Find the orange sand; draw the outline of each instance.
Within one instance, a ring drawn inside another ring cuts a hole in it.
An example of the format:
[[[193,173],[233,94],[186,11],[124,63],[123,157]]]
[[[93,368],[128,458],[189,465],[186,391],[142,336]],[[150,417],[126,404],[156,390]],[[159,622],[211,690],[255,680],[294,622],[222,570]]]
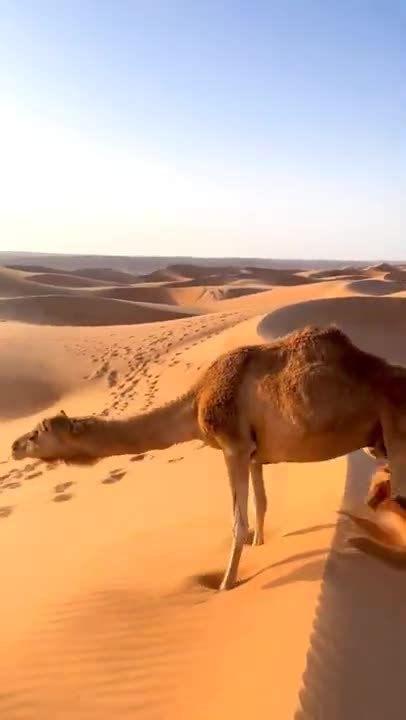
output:
[[[245,549],[241,567],[242,584],[228,593],[215,592],[227,559],[231,525],[231,503],[221,454],[193,442],[140,456],[107,459],[88,469],[9,460],[10,442],[42,416],[63,408],[69,413],[103,412],[122,417],[157,405],[185,390],[219,351],[248,342],[263,342],[309,322],[336,322],[364,347],[406,364],[406,283],[402,270],[387,265],[319,272],[177,265],[136,278],[132,271],[92,270],[89,265],[75,271],[0,268],[0,543],[1,563],[0,624],[0,719],[7,720],[221,720],[258,717],[268,720],[396,720],[404,717],[402,694],[406,647],[406,565],[382,553],[363,527],[336,511],[361,506],[375,464],[363,451],[325,463],[266,467],[269,502],[265,546]]]

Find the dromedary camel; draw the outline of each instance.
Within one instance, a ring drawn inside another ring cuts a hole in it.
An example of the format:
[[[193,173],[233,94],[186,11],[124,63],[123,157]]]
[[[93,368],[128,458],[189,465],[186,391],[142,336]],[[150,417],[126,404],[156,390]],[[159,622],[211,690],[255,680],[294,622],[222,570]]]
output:
[[[406,495],[406,369],[393,365],[356,347],[345,334],[335,327],[308,327],[269,344],[240,347],[218,357],[185,395],[162,407],[124,420],[110,420],[92,417],[70,418],[64,414],[43,420],[33,431],[15,440],[12,450],[14,459],[30,457],[74,463],[93,462],[102,457],[148,451],[195,439],[223,452],[231,489],[234,517],[234,535],[228,565],[221,584],[222,589],[229,589],[236,581],[241,554],[248,532],[248,516],[247,511],[249,471],[252,480],[256,509],[255,544],[262,544],[264,520],[267,502],[263,479],[263,465],[271,463],[324,461],[366,447],[377,447],[376,454],[387,456],[391,471],[391,486],[401,502]]]

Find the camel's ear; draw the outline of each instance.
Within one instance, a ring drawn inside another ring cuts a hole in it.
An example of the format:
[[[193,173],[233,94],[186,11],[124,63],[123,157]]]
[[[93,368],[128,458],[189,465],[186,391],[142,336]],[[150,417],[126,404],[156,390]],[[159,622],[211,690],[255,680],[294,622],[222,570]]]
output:
[[[50,421],[47,419],[45,419],[40,422],[39,427],[40,430],[45,432],[49,432],[51,428]]]
[[[62,408],[60,411],[60,415],[65,416],[63,417],[68,417],[66,413]]]

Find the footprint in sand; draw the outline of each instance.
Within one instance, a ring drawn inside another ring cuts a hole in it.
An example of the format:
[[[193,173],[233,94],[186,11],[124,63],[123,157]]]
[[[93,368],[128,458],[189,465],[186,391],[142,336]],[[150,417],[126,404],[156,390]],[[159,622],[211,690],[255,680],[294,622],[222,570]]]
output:
[[[9,517],[13,510],[12,506],[2,506],[4,507],[0,507],[0,519],[3,519]]]
[[[57,493],[63,493],[68,489],[74,485],[74,481],[67,481],[69,482],[60,483],[56,485],[54,489],[56,494]]]
[[[133,457],[130,458],[130,462],[139,462],[145,459],[148,456],[144,453],[133,456]]]
[[[182,456],[177,457],[168,459],[168,463],[175,463],[183,460],[185,458]]]
[[[54,496],[53,499],[54,502],[63,502],[71,500],[73,497],[73,495],[68,493],[59,493]]]
[[[101,366],[95,373],[92,378],[100,378],[107,374],[109,370],[109,364],[110,363],[106,362],[101,365]]]
[[[21,483],[16,481],[14,481],[6,484],[4,484],[2,489],[17,489],[21,487]]]
[[[118,376],[118,372],[115,370],[113,370],[109,372],[108,377],[108,383],[109,387],[113,387],[117,384]]]
[[[103,484],[112,484],[118,482],[127,474],[124,470],[120,469],[116,469],[111,471],[109,475],[104,479],[102,481]]]
[[[34,472],[26,476],[26,479],[29,480],[36,478],[42,475],[43,474],[42,471],[36,471],[38,472]]]

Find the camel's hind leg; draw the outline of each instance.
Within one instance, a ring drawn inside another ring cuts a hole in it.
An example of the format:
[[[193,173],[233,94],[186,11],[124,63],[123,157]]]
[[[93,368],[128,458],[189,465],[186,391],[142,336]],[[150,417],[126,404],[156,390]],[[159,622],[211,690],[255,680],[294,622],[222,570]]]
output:
[[[253,488],[256,517],[255,531],[253,541],[253,545],[262,545],[264,542],[264,523],[267,507],[267,499],[263,475],[263,464],[251,463],[250,469],[251,473],[251,479]]]
[[[386,447],[390,474],[390,484],[391,494],[401,507],[406,508],[406,450],[405,446],[406,440],[401,422],[396,417],[386,416],[382,422],[384,442]]]
[[[235,583],[237,577],[240,560],[243,548],[248,536],[248,492],[249,470],[249,455],[240,453],[236,454],[224,453],[232,496],[234,516],[233,535],[234,535],[227,568],[224,575],[220,588],[222,590],[230,589]]]

